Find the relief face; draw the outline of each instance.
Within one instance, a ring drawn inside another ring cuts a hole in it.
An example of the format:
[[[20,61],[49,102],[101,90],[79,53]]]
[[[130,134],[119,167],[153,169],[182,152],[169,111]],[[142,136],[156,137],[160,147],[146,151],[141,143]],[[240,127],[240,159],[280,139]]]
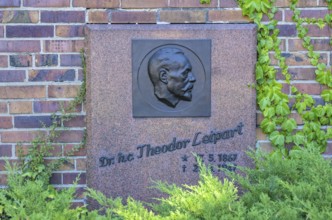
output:
[[[189,60],[184,54],[182,50],[176,48],[168,47],[159,49],[159,50],[153,54],[148,63],[148,71],[150,79],[154,87],[154,93],[157,98],[162,102],[169,106],[175,108],[180,100],[191,101],[192,99],[192,92],[196,79],[192,71],[192,66]]]
[[[211,113],[211,43],[210,40],[132,40],[133,89],[133,117],[209,117]]]

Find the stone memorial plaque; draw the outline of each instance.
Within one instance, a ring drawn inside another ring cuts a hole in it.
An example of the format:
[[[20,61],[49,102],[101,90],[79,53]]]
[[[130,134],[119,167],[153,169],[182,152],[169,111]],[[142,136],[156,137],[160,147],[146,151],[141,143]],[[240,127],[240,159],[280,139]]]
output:
[[[223,178],[223,173],[219,168],[225,168],[236,172],[236,166],[246,166],[251,164],[245,153],[248,147],[255,147],[256,110],[255,90],[248,85],[255,83],[256,39],[256,29],[254,24],[184,24],[182,25],[88,25],[87,30],[87,128],[88,132],[87,147],[87,185],[101,191],[109,196],[133,197],[147,202],[161,195],[157,190],[150,188],[153,180],[161,180],[169,183],[184,184],[196,184],[198,179],[198,168],[194,153],[202,158],[205,164],[210,164],[213,174]]]

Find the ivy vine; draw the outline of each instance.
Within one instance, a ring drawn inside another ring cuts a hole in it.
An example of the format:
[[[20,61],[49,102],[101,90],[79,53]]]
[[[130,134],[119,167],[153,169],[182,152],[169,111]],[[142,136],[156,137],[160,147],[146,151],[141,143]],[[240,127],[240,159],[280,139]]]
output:
[[[296,25],[298,36],[303,42],[303,46],[306,50],[312,66],[316,67],[316,81],[327,88],[320,94],[326,104],[317,106],[311,95],[301,93],[295,86],[291,85],[291,76],[288,71],[288,67],[282,54],[280,48],[280,39],[277,38],[280,31],[277,27],[278,21],[274,18],[275,14],[278,10],[275,4],[275,0],[238,0],[238,4],[242,10],[244,15],[250,18],[258,26],[257,39],[258,43],[257,48],[256,80],[257,100],[258,106],[264,117],[261,123],[261,127],[264,133],[268,134],[271,143],[279,150],[274,152],[288,155],[288,148],[306,147],[313,146],[319,148],[322,153],[326,150],[327,140],[332,138],[332,119],[332,82],[331,67],[327,66],[319,61],[320,55],[314,51],[314,47],[311,39],[308,35],[308,29],[303,24],[317,25],[321,29],[327,25],[331,27],[332,15],[328,13],[324,18],[302,18],[300,15],[301,11],[296,7],[298,0],[290,0],[290,8],[294,14],[292,18]],[[282,84],[276,80],[276,75],[277,71],[271,64],[271,52],[278,61],[278,66],[285,78],[285,82],[290,85],[292,95],[288,96],[282,92]],[[291,112],[296,112],[300,115],[303,122],[303,127],[298,127],[295,119],[291,117]],[[269,20],[267,24],[262,22],[263,15],[268,16]],[[326,0],[329,9],[332,9],[332,0]],[[295,103],[290,105],[291,98]]]

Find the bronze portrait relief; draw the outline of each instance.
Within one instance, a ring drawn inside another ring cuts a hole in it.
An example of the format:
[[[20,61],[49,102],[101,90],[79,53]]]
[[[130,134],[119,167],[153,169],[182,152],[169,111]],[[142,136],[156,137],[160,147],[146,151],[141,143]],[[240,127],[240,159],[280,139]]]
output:
[[[133,117],[209,117],[211,113],[211,40],[132,40],[133,92]]]
[[[192,71],[192,66],[190,62],[184,54],[182,50],[175,48],[170,47],[166,47],[159,50],[153,54],[148,63],[148,71],[150,79],[154,86],[154,93],[157,98],[162,102],[169,106],[175,108],[180,100],[191,101],[192,99],[192,90],[194,86],[196,79]]]

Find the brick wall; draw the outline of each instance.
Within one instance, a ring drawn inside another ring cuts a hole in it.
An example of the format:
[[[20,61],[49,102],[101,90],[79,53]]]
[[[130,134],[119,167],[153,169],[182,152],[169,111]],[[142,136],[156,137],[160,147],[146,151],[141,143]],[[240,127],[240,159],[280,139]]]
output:
[[[247,19],[241,15],[241,11],[234,0],[212,0],[210,5],[201,5],[198,0],[25,0],[0,0],[0,186],[4,187],[6,183],[6,174],[4,170],[5,159],[16,161],[20,142],[24,151],[28,148],[32,139],[41,133],[47,134],[48,130],[42,127],[40,121],[47,125],[51,123],[51,114],[70,102],[76,95],[82,80],[81,60],[79,51],[84,47],[84,24],[89,23],[127,24],[144,23],[156,23],[161,25],[171,23],[248,23]],[[281,47],[292,76],[292,83],[302,91],[312,94],[318,102],[323,102],[318,95],[323,88],[314,81],[315,77],[314,71],[296,35],[295,25],[291,20],[292,13],[288,7],[288,0],[275,0],[278,7],[277,18],[280,22],[280,38],[282,42]],[[74,146],[80,142],[83,136],[85,124],[84,120],[85,114],[85,106],[78,106],[74,114],[74,118],[64,125],[70,128],[60,136],[54,150],[53,156],[47,159],[51,160],[64,155]],[[68,163],[55,172],[52,178],[52,183],[59,187],[67,187],[79,174],[81,178],[78,186],[79,192],[85,185],[85,149],[70,157]],[[314,40],[315,49],[321,54],[321,61],[331,65],[331,48],[327,37],[331,37],[331,29],[327,28],[321,30],[309,25],[309,31]],[[323,17],[328,11],[324,0],[300,0],[299,5],[303,9],[302,16],[311,17]],[[269,148],[269,143],[265,135],[257,128],[258,145]],[[332,154],[332,143],[330,143],[326,154]],[[285,83],[284,92],[290,94],[289,86]],[[261,121],[262,115],[257,111],[257,122]],[[301,127],[301,121],[298,116],[294,115]],[[278,79],[283,82],[281,74]]]

